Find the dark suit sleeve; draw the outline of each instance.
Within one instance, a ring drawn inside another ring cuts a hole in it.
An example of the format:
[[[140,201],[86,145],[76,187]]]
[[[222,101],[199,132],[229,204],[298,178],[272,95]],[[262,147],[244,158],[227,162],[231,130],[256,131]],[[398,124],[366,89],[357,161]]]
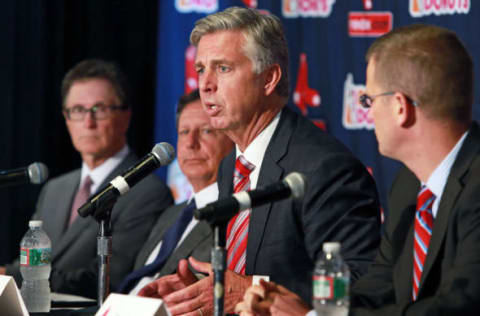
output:
[[[352,291],[352,310],[351,315],[387,315],[391,316],[402,315],[420,316],[425,315],[477,315],[480,308],[480,200],[477,195],[480,190],[480,183],[477,172],[471,172],[471,176],[478,177],[471,183],[466,185],[455,206],[449,218],[449,224],[448,237],[443,252],[447,248],[456,251],[443,254],[436,264],[435,280],[428,280],[441,283],[433,294],[413,302],[410,300],[396,301],[394,277],[394,270],[398,248],[397,242],[400,242],[395,235],[406,229],[401,227],[407,225],[407,220],[392,214],[393,218],[397,218],[387,230],[381,244],[380,251],[374,264],[367,275],[358,281]]]
[[[374,182],[364,166],[350,155],[346,153],[341,152],[334,154],[327,154],[321,158],[321,167],[307,174],[309,187],[302,210],[302,218],[305,235],[305,244],[310,256],[314,262],[320,258],[323,241],[339,241],[342,247],[341,251],[343,258],[351,270],[351,277],[354,282],[361,275],[365,273],[375,254],[380,240],[380,226],[378,200]]]

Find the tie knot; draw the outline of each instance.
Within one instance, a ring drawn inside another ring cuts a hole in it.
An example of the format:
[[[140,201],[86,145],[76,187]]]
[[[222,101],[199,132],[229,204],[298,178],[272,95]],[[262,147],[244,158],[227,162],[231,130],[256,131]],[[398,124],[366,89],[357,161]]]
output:
[[[431,209],[431,207],[435,199],[435,195],[425,186],[422,186],[422,187],[417,197],[417,210],[422,211],[427,209]]]
[[[235,169],[236,174],[237,172],[243,177],[248,177],[250,173],[254,170],[255,166],[247,160],[246,159],[243,155],[241,155],[237,158],[236,162]]]
[[[236,193],[242,191],[248,191],[250,188],[250,181],[249,176],[255,167],[254,165],[249,162],[241,155],[237,158],[236,162],[234,174],[234,192]]]

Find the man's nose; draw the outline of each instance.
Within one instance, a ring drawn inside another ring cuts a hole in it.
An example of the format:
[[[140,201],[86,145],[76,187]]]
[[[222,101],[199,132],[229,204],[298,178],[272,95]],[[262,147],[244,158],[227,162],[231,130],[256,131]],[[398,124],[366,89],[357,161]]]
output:
[[[83,120],[84,126],[88,128],[95,127],[97,122],[96,123],[95,114],[91,111],[89,111],[85,113],[85,116]]]
[[[199,89],[204,92],[212,92],[216,91],[217,87],[217,81],[214,70],[212,71],[205,69],[203,73],[199,78]]]

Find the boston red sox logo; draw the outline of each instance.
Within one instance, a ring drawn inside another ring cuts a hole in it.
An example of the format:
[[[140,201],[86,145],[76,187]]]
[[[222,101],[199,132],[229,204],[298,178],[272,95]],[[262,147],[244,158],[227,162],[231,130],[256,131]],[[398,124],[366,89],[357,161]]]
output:
[[[301,110],[302,114],[306,116],[308,113],[307,106],[316,107],[320,105],[321,101],[320,95],[317,90],[313,89],[308,86],[308,67],[306,54],[302,53],[300,56],[300,63],[297,77],[297,81],[293,96],[293,100],[296,106]]]

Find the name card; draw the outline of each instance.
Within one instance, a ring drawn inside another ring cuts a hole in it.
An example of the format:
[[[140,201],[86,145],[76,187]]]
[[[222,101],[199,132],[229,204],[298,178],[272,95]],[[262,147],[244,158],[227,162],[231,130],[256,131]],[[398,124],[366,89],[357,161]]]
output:
[[[0,275],[0,306],[1,314],[5,316],[29,316],[29,314],[21,296],[19,289],[18,289],[14,280],[11,276]]]
[[[133,315],[140,316],[171,316],[162,299],[150,298],[137,296],[120,294],[112,292],[102,306],[94,316],[129,316]]]

